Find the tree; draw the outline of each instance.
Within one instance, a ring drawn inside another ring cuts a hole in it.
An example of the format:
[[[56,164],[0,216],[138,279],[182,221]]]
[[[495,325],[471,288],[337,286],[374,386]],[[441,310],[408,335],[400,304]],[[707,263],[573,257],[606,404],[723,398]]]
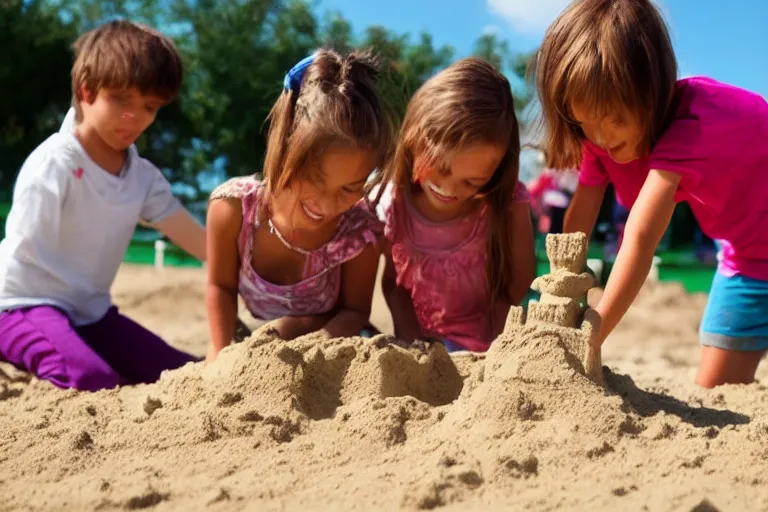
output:
[[[72,60],[71,44],[79,34],[113,18],[123,17],[152,25],[173,38],[184,60],[185,78],[178,100],[160,110],[156,121],[137,142],[141,153],[161,168],[172,183],[188,185],[194,196],[201,194],[205,176],[213,185],[227,176],[251,174],[261,169],[266,145],[266,117],[282,88],[283,75],[299,60],[320,46],[330,46],[344,53],[356,48],[371,50],[381,61],[381,93],[401,116],[411,96],[429,77],[450,63],[455,53],[449,46],[436,47],[430,35],[424,32],[413,38],[375,24],[356,35],[351,23],[335,10],[318,17],[310,0],[0,0],[0,45],[17,59],[0,63],[0,74],[7,98],[15,98],[0,104],[0,181],[3,191],[10,190],[15,174],[27,154],[57,128],[71,101],[70,71]],[[479,40],[477,53],[516,73],[513,58],[505,42],[492,37]]]
[[[526,111],[533,99],[533,93],[526,85],[526,73],[532,54],[512,53],[506,40],[500,40],[495,33],[484,34],[476,41],[473,54],[488,61],[498,70],[507,74],[511,82],[515,99],[516,115],[521,125],[526,124]]]
[[[332,48],[342,53],[347,53],[353,49],[353,36],[352,27],[348,20],[338,11],[326,12],[324,25],[321,31],[320,39],[320,43],[324,46]]]
[[[189,146],[182,150],[182,164],[172,171],[174,179],[192,184],[200,172],[213,170],[229,176],[249,174],[260,170],[265,150],[266,117],[274,101],[281,92],[283,75],[299,60],[320,46],[330,46],[344,53],[353,49],[370,49],[382,60],[382,92],[398,111],[402,112],[407,100],[416,88],[437,69],[449,62],[452,51],[446,47],[435,50],[428,35],[423,35],[417,45],[409,45],[409,36],[394,33],[380,26],[368,27],[359,40],[355,39],[351,24],[337,12],[327,13],[322,24],[317,20],[310,4],[302,0],[282,1],[205,0],[195,1],[177,0],[172,6],[174,22],[188,28],[184,33],[176,35],[177,43],[183,51],[188,70],[180,106],[190,125],[191,134],[179,134],[178,141],[189,138]]]
[[[0,65],[0,93],[5,100],[0,103],[0,200],[8,200],[17,172],[30,152],[48,136],[57,129],[63,118],[65,107],[71,100],[70,73],[71,52],[70,45],[77,32],[76,24],[64,20],[42,0],[5,0],[0,3],[0,46],[6,56]]]
[[[432,44],[432,37],[428,34],[421,34],[419,43],[412,45],[408,34],[397,34],[381,26],[371,26],[366,29],[364,36],[358,47],[372,51],[381,60],[381,92],[398,116],[403,117],[409,99],[426,80],[440,69],[448,65],[453,55],[453,49],[445,46],[436,50]]]
[[[215,164],[228,175],[250,174],[260,169],[265,149],[264,122],[273,103],[281,91],[283,74],[296,62],[310,53],[317,44],[317,22],[307,3],[296,1],[287,3],[277,0],[266,1],[210,0],[191,2],[180,0],[173,5],[174,19],[188,27],[188,31],[177,38],[187,66],[184,89],[179,103],[190,124],[191,133],[184,134],[188,145],[183,151],[182,168],[175,171],[175,178],[194,184],[194,180],[201,171],[214,171]]]
[[[506,69],[511,57],[511,53],[507,41],[499,39],[497,35],[493,33],[487,33],[480,36],[475,43],[473,55],[485,59],[494,66],[497,70],[502,71]]]

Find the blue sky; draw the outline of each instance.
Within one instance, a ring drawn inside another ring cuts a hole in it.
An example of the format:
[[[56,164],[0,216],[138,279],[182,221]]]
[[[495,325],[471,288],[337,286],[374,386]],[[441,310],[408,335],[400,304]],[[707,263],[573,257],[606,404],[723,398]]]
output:
[[[570,1],[563,0],[320,0],[320,10],[338,10],[351,21],[355,30],[360,31],[371,24],[381,24],[398,32],[410,32],[414,34],[426,30],[432,34],[436,44],[447,44],[453,46],[460,56],[469,55],[476,38],[485,31],[495,31],[500,37],[508,40],[512,49],[522,51],[530,50],[538,45],[546,27]],[[677,55],[681,76],[704,75],[768,96],[768,0],[660,0],[659,3],[667,20]]]

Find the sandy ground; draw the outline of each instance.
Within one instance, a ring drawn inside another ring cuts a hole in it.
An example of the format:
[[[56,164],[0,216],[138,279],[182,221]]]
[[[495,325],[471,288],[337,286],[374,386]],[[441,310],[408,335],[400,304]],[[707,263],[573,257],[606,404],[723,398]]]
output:
[[[692,385],[699,357],[697,330],[706,297],[687,295],[677,284],[648,285],[603,351],[605,389],[584,378],[554,331],[523,325],[502,335],[487,356],[449,356],[440,348],[406,350],[389,344],[387,338],[330,340],[308,337],[286,344],[260,334],[223,352],[215,365],[192,364],[164,375],[158,383],[90,394],[59,390],[2,366],[0,387],[0,510],[361,510],[440,509],[451,510],[662,510],[667,511],[768,510],[768,388],[759,383],[704,391]],[[184,350],[203,356],[207,337],[203,272],[195,269],[155,269],[125,266],[113,290],[121,310]],[[387,332],[392,322],[378,293],[373,322]],[[768,365],[762,364],[757,377],[768,378]]]

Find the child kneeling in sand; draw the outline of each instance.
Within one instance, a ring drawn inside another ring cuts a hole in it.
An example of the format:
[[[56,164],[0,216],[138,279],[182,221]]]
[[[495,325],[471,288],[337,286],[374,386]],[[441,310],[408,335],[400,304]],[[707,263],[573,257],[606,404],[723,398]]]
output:
[[[279,319],[273,324],[280,338],[289,339],[324,328],[333,336],[358,335],[368,322],[380,253],[377,240],[383,226],[361,201],[366,183],[373,170],[387,162],[393,126],[376,92],[376,68],[371,58],[356,54],[346,56],[324,49],[296,64],[285,77],[284,89],[271,112],[263,182],[252,177],[234,178],[213,191],[208,212],[208,307],[211,337],[207,360],[212,360],[230,343],[235,332],[238,292],[253,316],[266,320]]]
[[[612,183],[621,202],[631,208],[614,268],[596,310],[603,319],[599,343],[603,342],[631,305],[648,274],[657,247],[668,226],[677,202],[687,201],[705,234],[722,242],[720,261],[700,330],[702,357],[696,382],[704,387],[753,381],[758,364],[768,348],[768,110],[767,102],[760,95],[700,76],[677,80],[677,63],[664,20],[652,0],[585,0],[573,3],[548,30],[534,63],[538,90],[546,123],[548,164],[561,169],[581,165],[579,183],[565,221],[565,232],[592,232],[608,183]]]
[[[382,285],[393,318],[396,336],[404,341],[435,339],[442,341],[448,350],[485,351],[502,329],[510,306],[520,304],[535,276],[534,244],[527,189],[518,179],[520,145],[517,121],[509,82],[486,61],[473,58],[458,61],[426,82],[410,101],[398,141],[389,183],[379,191],[377,210],[386,224],[386,265]]]
[[[98,390],[122,384],[154,382],[163,370],[177,368],[195,358],[173,348],[151,332],[118,313],[111,301],[110,289],[139,219],[154,225],[178,245],[200,259],[205,259],[205,231],[172,195],[170,185],[157,168],[139,156],[133,143],[154,120],[158,110],[176,97],[182,81],[182,62],[171,41],[154,30],[125,21],[113,21],[84,35],[75,43],[76,57],[72,73],[74,115],[68,115],[60,132],[52,135],[29,155],[18,175],[4,241],[0,242],[0,358],[62,388]]]

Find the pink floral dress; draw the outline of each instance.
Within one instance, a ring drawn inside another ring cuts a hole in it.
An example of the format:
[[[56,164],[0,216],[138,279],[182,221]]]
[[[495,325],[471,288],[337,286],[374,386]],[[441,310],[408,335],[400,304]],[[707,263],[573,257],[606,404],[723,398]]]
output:
[[[263,183],[251,176],[231,179],[218,187],[211,195],[211,200],[225,198],[236,198],[241,200],[243,221],[238,241],[238,247],[241,264],[238,291],[252,315],[267,321],[285,316],[298,316],[327,313],[332,310],[338,301],[341,283],[341,268],[343,263],[353,259],[363,251],[366,245],[376,243],[383,230],[383,225],[362,202],[343,214],[339,219],[337,232],[332,239],[320,248],[310,253],[307,257],[302,280],[293,285],[279,285],[271,283],[257,274],[252,267],[253,233],[260,223],[258,212],[264,189]]]

